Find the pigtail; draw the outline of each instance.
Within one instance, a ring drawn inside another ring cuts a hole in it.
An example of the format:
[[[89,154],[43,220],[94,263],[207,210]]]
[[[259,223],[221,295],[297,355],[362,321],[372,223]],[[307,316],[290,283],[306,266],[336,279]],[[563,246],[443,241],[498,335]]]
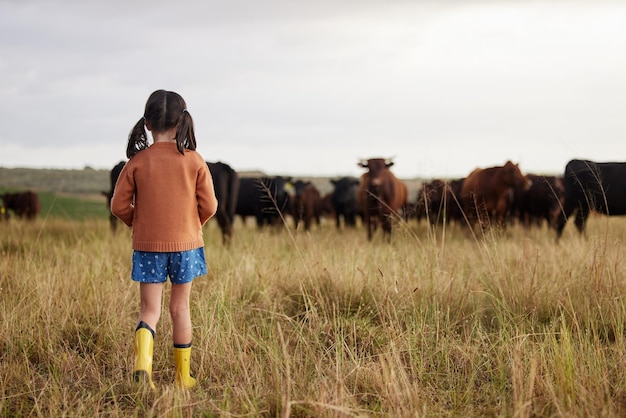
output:
[[[196,140],[194,128],[193,120],[187,109],[183,109],[180,122],[176,134],[177,148],[180,153],[184,155],[184,149],[192,150],[196,150]]]
[[[148,144],[147,133],[145,129],[145,119],[142,117],[136,124],[132,129],[129,135],[127,147],[126,154],[129,159],[133,157],[138,152],[148,148]]]

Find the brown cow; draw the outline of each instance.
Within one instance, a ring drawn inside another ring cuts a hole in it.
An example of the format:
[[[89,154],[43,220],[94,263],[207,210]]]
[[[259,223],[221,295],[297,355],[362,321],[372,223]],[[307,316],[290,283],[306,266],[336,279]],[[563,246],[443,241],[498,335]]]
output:
[[[323,209],[323,203],[320,192],[311,182],[299,180],[293,183],[295,190],[295,194],[293,198],[291,207],[296,229],[301,221],[303,221],[305,230],[309,231],[313,221],[319,226],[321,222],[321,217]]]
[[[389,239],[391,238],[392,224],[392,217],[401,215],[406,217],[407,200],[408,194],[406,184],[397,178],[389,169],[394,163],[390,159],[375,158],[367,160],[362,160],[357,165],[369,170],[362,175],[357,196],[358,203],[363,215],[363,220],[367,228],[368,241],[372,239],[373,234],[379,223],[382,224],[383,234]]]
[[[19,218],[24,218],[28,220],[35,220],[40,211],[40,202],[37,194],[31,191],[25,191],[27,192],[10,193],[6,193],[1,196],[5,210],[11,210]]]
[[[514,189],[520,189],[527,190],[531,184],[530,180],[522,174],[517,164],[507,161],[505,165],[483,169],[477,168],[466,177],[461,188],[461,198],[462,206],[471,228],[478,221],[482,228],[489,227],[492,221],[499,226],[503,226],[505,216],[510,208]]]

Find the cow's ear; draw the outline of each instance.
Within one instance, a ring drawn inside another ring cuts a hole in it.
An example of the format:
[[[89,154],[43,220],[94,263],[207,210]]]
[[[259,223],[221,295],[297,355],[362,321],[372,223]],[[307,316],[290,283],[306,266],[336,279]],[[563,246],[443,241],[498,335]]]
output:
[[[390,161],[386,162],[386,167],[388,167],[388,168],[394,165],[394,162],[393,161]]]
[[[368,163],[366,161],[362,160],[356,165],[362,167],[362,168],[366,168],[368,167]]]

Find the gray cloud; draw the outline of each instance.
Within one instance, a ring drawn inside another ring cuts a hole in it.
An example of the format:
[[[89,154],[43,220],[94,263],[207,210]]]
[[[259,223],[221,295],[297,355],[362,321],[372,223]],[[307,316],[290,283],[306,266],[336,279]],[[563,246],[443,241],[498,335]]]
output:
[[[184,96],[195,119],[204,158],[228,162],[236,168],[305,174],[359,173],[356,160],[373,156],[397,156],[396,169],[406,176],[462,176],[474,167],[500,164],[511,158],[529,170],[560,171],[569,158],[625,159],[626,147],[621,139],[625,129],[626,55],[626,6],[616,2],[521,2],[285,1],[187,1],[163,4],[145,1],[86,2],[29,0],[22,2],[0,0],[0,93],[0,166],[110,167],[122,157],[129,128],[140,118],[147,96],[158,87],[178,91]]]

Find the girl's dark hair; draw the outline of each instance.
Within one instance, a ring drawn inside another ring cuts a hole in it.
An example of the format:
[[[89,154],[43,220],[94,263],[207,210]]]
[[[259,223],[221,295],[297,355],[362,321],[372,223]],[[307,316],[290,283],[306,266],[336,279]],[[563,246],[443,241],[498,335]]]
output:
[[[184,155],[184,149],[196,150],[196,141],[193,120],[186,108],[186,104],[183,98],[175,92],[162,90],[157,90],[151,94],[146,103],[144,115],[135,125],[129,134],[126,154],[129,159],[137,153],[145,149],[149,146],[145,124],[148,124],[152,132],[163,132],[177,126],[176,136],[176,140],[178,151]]]

